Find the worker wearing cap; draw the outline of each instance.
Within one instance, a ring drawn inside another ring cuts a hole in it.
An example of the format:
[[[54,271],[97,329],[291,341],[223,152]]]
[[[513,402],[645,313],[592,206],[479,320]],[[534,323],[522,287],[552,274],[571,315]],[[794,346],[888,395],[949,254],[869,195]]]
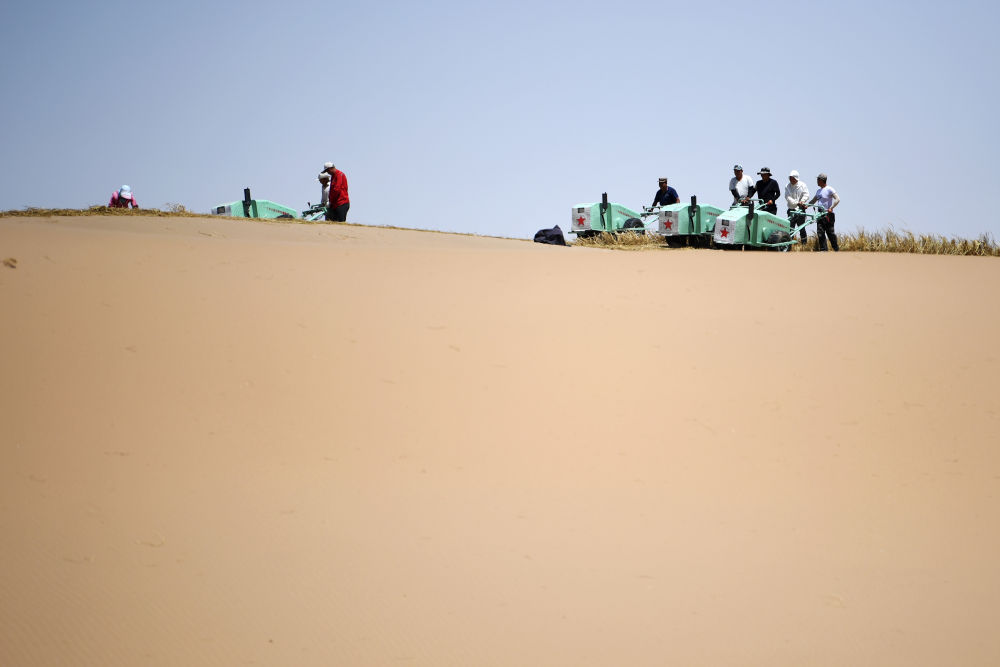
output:
[[[733,168],[734,176],[729,183],[729,189],[733,196],[733,205],[747,201],[755,192],[755,188],[752,179],[743,173],[743,167],[737,163]]]
[[[840,204],[840,199],[835,189],[827,185],[827,177],[826,173],[820,173],[817,177],[818,190],[808,204],[816,203],[827,211],[816,219],[817,228],[817,251],[827,251],[826,235],[830,237],[830,244],[834,251],[839,251],[838,241],[834,231],[835,217],[833,209]]]
[[[788,218],[792,226],[802,225],[805,219],[802,211],[808,203],[809,197],[809,188],[799,178],[799,172],[793,169],[789,175],[789,183],[785,187],[784,193],[786,201]],[[805,244],[807,241],[807,233],[804,227],[800,231],[800,235],[801,243]]]
[[[332,162],[327,162],[324,166],[323,172],[329,174],[331,178],[328,203],[327,207],[326,216],[326,220],[345,222],[350,205],[348,193],[348,186],[346,176],[343,171],[336,169]]]
[[[771,170],[767,167],[762,167],[758,174],[762,177],[755,185],[756,194],[763,204],[760,209],[773,214],[777,214],[776,202],[781,195],[780,189],[776,181],[772,180],[771,175]]]
[[[124,184],[119,190],[115,191],[112,195],[108,205],[111,208],[138,208],[138,206],[132,193],[130,186]]]
[[[322,191],[320,205],[324,207],[328,206],[329,200],[331,176],[325,170],[318,175],[318,181],[320,182]]]
[[[679,196],[676,190],[668,185],[668,179],[664,177],[658,180],[659,187],[654,196],[652,207],[660,205],[664,206],[679,203]]]

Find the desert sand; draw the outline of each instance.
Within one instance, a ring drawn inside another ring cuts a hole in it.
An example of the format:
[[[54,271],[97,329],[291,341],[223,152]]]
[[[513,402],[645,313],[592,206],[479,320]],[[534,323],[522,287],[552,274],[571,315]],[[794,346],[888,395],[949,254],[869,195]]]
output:
[[[544,246],[524,241],[342,225],[298,225],[222,219],[132,217],[0,218],[0,341],[0,665],[660,666],[665,665],[886,666],[1000,665],[1000,350],[1000,261],[990,258],[843,253],[747,253],[698,250],[629,252]]]

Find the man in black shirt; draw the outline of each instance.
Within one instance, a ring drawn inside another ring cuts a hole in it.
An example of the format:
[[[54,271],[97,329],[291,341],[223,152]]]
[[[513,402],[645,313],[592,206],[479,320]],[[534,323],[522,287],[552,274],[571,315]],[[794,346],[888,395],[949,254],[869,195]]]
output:
[[[773,214],[777,214],[777,208],[775,203],[781,196],[780,189],[776,181],[771,179],[771,170],[767,167],[763,167],[758,173],[762,178],[755,185],[756,194],[763,203],[762,210]]]
[[[679,197],[677,191],[668,185],[668,178],[659,178],[659,189],[655,194],[652,206],[654,207],[660,205],[664,206],[677,203],[679,202]]]

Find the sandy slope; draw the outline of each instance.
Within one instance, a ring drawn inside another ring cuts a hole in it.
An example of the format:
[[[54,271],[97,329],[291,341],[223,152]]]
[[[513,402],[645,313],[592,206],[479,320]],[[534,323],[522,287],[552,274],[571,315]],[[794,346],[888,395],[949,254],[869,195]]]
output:
[[[996,610],[1000,597],[1000,316],[996,307],[1000,265],[995,259],[832,253],[619,252],[542,246],[518,241],[342,226],[297,226],[203,218],[0,219],[0,258],[16,258],[16,268],[0,269],[0,665],[569,665],[1000,665]]]

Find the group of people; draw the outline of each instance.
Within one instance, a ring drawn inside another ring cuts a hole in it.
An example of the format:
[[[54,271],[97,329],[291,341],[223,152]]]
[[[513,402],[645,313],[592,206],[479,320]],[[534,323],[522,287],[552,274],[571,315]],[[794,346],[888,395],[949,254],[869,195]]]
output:
[[[817,217],[817,250],[827,251],[827,236],[833,250],[838,252],[839,246],[834,229],[835,219],[834,209],[841,201],[835,189],[827,184],[827,176],[824,172],[817,176],[818,190],[810,200],[808,187],[801,181],[798,171],[792,170],[789,175],[789,181],[784,190],[788,218],[793,227],[803,224],[805,217],[803,213],[808,205],[817,204],[825,209],[825,213]],[[752,178],[744,173],[743,166],[736,164],[733,169],[734,176],[729,183],[729,189],[733,197],[733,204],[746,203],[755,195],[763,204],[760,209],[777,215],[777,203],[781,197],[781,190],[768,167],[763,167],[758,173],[760,180],[754,182]],[[678,192],[668,184],[668,178],[658,178],[659,187],[654,196],[652,206],[663,206],[679,203]],[[807,242],[807,234],[804,227],[800,231],[801,243]]]
[[[817,232],[817,251],[827,251],[827,236],[833,251],[839,251],[839,244],[834,230],[835,220],[834,208],[841,202],[835,189],[828,185],[828,176],[821,172],[817,177],[818,190],[810,200],[808,187],[801,181],[798,171],[792,170],[789,175],[789,181],[784,190],[787,216],[793,227],[803,224],[805,217],[803,212],[808,205],[817,204],[826,211],[816,218]],[[778,183],[771,178],[771,170],[765,166],[757,173],[761,178],[755,184],[749,176],[744,175],[742,165],[736,164],[733,169],[734,176],[729,183],[729,189],[733,196],[733,204],[745,203],[756,194],[757,198],[763,203],[761,209],[773,214],[777,214],[777,202],[782,195]],[[805,244],[807,237],[804,226],[800,231],[801,242]]]
[[[331,162],[326,162],[317,178],[322,186],[321,204],[326,208],[325,219],[329,221],[336,221],[345,222],[350,205],[346,175]],[[123,185],[113,193],[108,205],[111,208],[138,208],[134,195],[129,185]]]

